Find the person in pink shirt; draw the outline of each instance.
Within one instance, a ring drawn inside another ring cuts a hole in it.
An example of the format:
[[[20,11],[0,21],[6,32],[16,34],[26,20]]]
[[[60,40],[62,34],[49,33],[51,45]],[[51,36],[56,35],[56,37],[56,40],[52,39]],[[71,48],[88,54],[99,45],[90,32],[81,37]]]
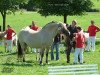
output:
[[[76,44],[75,49],[74,60],[74,64],[77,64],[78,62],[78,55],[80,60],[79,62],[82,64],[83,62],[83,54],[85,46],[85,37],[82,29],[80,28],[82,27],[77,27],[77,33],[74,33],[75,37],[75,40]]]
[[[95,23],[92,19],[91,21],[91,25],[88,27],[88,31],[87,32],[89,33],[89,37],[86,49],[87,51],[91,51],[90,50],[92,47],[92,51],[95,51],[95,42],[96,36],[96,32],[100,31],[100,28],[98,27],[93,23]]]
[[[11,25],[7,25],[7,30],[5,31],[6,37],[6,42],[7,46],[6,44],[7,48],[7,52],[11,52],[12,50],[12,45],[13,41],[12,43],[12,37],[16,35],[16,32],[9,26]],[[14,35],[11,34],[15,33],[14,34]]]

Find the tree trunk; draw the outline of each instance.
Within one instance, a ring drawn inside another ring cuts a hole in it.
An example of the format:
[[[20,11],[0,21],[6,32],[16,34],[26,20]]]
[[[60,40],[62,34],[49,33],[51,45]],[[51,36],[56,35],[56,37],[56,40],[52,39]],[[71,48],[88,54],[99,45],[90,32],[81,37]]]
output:
[[[64,14],[64,23],[68,24],[67,23],[67,16],[68,15]]]
[[[6,11],[2,12],[1,12],[3,20],[3,31],[5,31],[6,27]]]

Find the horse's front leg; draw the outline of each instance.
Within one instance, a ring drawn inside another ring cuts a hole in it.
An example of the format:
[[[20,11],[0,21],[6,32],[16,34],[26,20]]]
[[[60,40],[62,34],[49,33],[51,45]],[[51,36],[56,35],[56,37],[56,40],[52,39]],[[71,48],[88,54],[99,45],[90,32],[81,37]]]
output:
[[[46,49],[46,62],[48,65],[48,55],[49,49]]]
[[[40,64],[42,64],[42,62],[44,54],[44,50],[41,50],[40,53]]]

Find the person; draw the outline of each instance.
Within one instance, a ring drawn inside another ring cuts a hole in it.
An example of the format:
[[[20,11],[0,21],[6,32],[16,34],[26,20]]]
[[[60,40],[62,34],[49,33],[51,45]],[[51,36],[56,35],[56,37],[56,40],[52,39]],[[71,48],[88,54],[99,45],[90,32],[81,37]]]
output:
[[[93,23],[96,23],[92,20],[91,19],[91,24],[88,28],[88,31],[87,31],[89,34],[89,36],[86,49],[88,51],[90,51],[91,48],[93,52],[94,50],[95,52],[95,44],[96,36],[96,32],[100,31],[100,28],[98,27]]]
[[[5,34],[6,34],[6,43],[7,45],[6,44],[7,52],[11,52],[12,51],[12,45],[13,45],[12,37],[14,37],[16,35],[16,32],[11,27],[10,25],[7,25],[7,30],[5,31]],[[14,34],[13,33],[14,33]],[[13,34],[13,35],[12,34]]]
[[[31,29],[36,31],[40,28],[38,26],[37,27],[34,21],[32,21],[32,25],[30,27]]]
[[[32,25],[28,26],[31,27],[29,28],[35,31],[37,31],[41,29],[36,25],[34,21],[32,21]],[[36,53],[36,48],[34,48],[34,52]],[[39,52],[39,49],[38,50]]]
[[[85,39],[86,41],[85,36],[81,28],[82,27],[77,27],[77,33],[74,33],[75,37],[75,43],[76,41],[75,49],[74,60],[74,64],[77,64],[78,62],[78,55],[80,59],[80,62],[79,60],[80,64],[83,64],[83,54],[85,46]]]
[[[61,37],[60,38],[60,34],[57,34],[54,39],[54,41],[51,47],[51,60],[54,60],[54,48],[56,48],[56,60],[59,60],[60,54],[59,46]]]
[[[67,45],[66,50],[67,62],[68,64],[70,61],[70,53],[72,48],[75,48],[75,41],[73,41],[74,34],[73,36],[73,34],[77,32],[77,26],[76,28],[77,22],[78,21],[74,20],[73,19],[72,23],[73,24],[68,26],[67,24],[68,31],[69,29],[70,33],[69,39],[68,37],[66,41]]]

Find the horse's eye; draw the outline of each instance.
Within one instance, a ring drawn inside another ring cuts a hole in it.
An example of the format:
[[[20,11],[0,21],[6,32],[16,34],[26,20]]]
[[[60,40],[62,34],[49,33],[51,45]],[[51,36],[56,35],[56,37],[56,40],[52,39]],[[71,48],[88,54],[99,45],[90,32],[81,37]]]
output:
[[[61,27],[59,27],[58,30],[61,30]]]

